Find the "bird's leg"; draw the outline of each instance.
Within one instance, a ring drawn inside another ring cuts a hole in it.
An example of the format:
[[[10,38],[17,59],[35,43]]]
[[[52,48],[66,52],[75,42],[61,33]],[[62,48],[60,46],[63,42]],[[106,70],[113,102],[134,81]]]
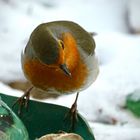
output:
[[[70,109],[71,117],[71,128],[74,129],[75,128],[75,124],[77,120],[77,102],[79,94],[79,92],[77,92],[76,98]]]
[[[25,107],[27,110],[28,107],[31,90],[33,89],[33,86],[31,87],[19,98],[15,101],[12,107],[14,107],[18,102],[19,105],[18,114],[21,114],[22,112],[23,107]]]
[[[75,126],[75,124],[78,118],[77,117],[77,102],[79,94],[79,92],[77,92],[76,98],[69,111],[68,114],[66,114],[65,118],[70,115],[71,123],[70,130],[74,130]]]

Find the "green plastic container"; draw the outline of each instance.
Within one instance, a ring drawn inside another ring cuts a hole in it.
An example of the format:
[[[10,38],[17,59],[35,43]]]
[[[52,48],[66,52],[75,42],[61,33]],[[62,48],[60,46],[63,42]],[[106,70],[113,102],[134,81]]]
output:
[[[138,90],[134,91],[134,92],[129,94],[126,98],[126,105],[127,109],[131,111],[134,115],[140,118],[140,90]]]
[[[69,108],[57,105],[46,103],[44,103],[30,100],[29,105],[28,111],[23,110],[23,112],[21,118],[21,119],[26,127],[29,134],[30,140],[35,140],[35,139],[47,134],[52,133],[57,133],[60,131],[70,132],[69,131],[70,125],[70,119],[64,120],[66,113],[68,113],[69,109]],[[73,131],[70,131],[71,132],[79,134],[85,140],[95,140],[93,133],[89,126],[83,117],[79,114],[78,115],[78,120]],[[10,107],[12,106],[17,97],[9,96],[4,94],[0,94],[1,97],[4,102]],[[18,108],[17,106],[16,106],[13,111],[17,114]]]

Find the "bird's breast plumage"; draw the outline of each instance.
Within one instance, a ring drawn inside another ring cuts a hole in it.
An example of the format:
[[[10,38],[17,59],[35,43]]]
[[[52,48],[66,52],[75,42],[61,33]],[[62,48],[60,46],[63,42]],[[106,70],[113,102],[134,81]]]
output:
[[[50,68],[42,64],[36,60],[35,61],[31,60],[27,61],[25,61],[24,68],[24,72],[25,72],[27,77],[32,83],[32,84],[41,89],[46,90],[50,89],[54,89],[59,92],[61,93],[68,92],[73,92],[79,90],[83,85],[84,87],[85,81],[87,77],[88,72],[86,67],[85,64],[82,63],[82,61],[79,61],[78,65],[77,63],[77,67],[75,70],[71,71],[71,77],[69,77],[63,74],[63,73],[60,69],[54,68]]]

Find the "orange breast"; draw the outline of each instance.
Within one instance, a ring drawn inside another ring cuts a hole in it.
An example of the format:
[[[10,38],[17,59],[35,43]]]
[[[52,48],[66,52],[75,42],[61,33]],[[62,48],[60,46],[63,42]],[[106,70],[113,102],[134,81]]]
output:
[[[35,60],[28,60],[25,58],[23,66],[24,72],[27,77],[33,85],[41,89],[46,90],[50,88],[53,88],[58,91],[63,92],[70,92],[75,91],[82,87],[85,84],[88,73],[87,67],[86,66],[82,59],[81,59],[78,51],[76,46],[76,43],[72,37],[70,37],[70,34],[65,34],[64,36],[63,34],[63,39],[65,46],[65,50],[64,48],[65,54],[66,63],[70,71],[72,76],[70,77],[69,77],[63,73],[63,71],[58,68],[48,66],[48,65],[43,64],[39,61],[34,59]]]
[[[76,68],[71,72],[72,76],[73,77],[69,77],[64,74],[61,70],[53,68],[53,69],[41,64],[40,62],[31,60],[29,61],[27,61],[24,65],[24,71],[27,76],[27,77],[33,85],[41,89],[46,90],[49,88],[54,88],[59,91],[67,92],[75,90],[77,90],[82,86],[83,86],[87,76],[87,70],[85,65],[80,61],[79,62]]]

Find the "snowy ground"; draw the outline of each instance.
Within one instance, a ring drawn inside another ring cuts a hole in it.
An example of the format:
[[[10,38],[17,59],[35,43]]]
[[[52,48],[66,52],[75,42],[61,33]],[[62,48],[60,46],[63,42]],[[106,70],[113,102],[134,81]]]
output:
[[[135,35],[129,34],[128,26],[139,31],[140,24],[138,15],[136,11],[140,9],[140,8],[133,8],[138,4],[138,0],[129,1],[123,0],[76,0],[76,4],[74,0],[67,1],[61,0],[62,1],[54,0],[50,2],[47,0],[34,0],[29,1],[25,0],[20,1],[14,0],[0,0],[0,63],[1,67],[0,78],[0,92],[19,96],[23,93],[20,91],[14,90],[3,84],[3,82],[18,80],[24,80],[20,64],[20,54],[25,45],[32,30],[40,23],[55,20],[72,20],[80,24],[87,30],[96,32],[99,34],[95,37],[96,45],[96,53],[99,59],[100,69],[100,73],[95,83],[86,90],[81,93],[78,102],[78,110],[88,121],[94,133],[97,140],[140,140],[140,120],[134,116],[128,111],[122,108],[125,103],[125,97],[130,93],[140,88],[140,73],[139,75],[140,67],[140,54],[139,56],[140,48],[139,46],[140,42],[140,35]],[[72,95],[64,96],[57,99],[48,99],[43,101],[64,105],[70,107],[75,97],[75,94]],[[130,17],[125,17],[129,13]]]

